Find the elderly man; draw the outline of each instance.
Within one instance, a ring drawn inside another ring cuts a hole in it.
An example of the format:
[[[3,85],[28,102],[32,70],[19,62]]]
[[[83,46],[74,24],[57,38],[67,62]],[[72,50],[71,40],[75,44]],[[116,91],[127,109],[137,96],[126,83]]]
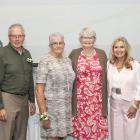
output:
[[[0,48],[0,140],[26,140],[27,122],[28,122],[29,110],[30,110],[31,115],[35,113],[34,96],[34,88],[32,72],[32,61],[31,56],[28,50],[26,50],[23,46],[25,35],[23,26],[20,24],[14,24],[9,27],[8,35],[9,37],[9,43],[6,47]]]

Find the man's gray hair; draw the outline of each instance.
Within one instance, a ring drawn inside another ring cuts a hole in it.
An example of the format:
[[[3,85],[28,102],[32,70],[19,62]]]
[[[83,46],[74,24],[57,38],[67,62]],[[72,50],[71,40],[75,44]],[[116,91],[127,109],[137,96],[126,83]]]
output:
[[[18,27],[21,28],[21,29],[25,35],[25,31],[23,25],[19,24],[21,23],[15,23],[17,24],[13,24],[9,27],[8,31],[8,35],[10,35],[12,28]]]

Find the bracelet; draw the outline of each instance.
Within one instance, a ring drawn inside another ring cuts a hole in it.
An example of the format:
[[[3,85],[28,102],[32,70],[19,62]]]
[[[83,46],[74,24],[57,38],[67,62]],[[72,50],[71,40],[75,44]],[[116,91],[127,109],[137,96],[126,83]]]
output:
[[[132,106],[136,109],[138,109],[138,105],[137,107],[136,104],[133,102],[132,101]]]
[[[48,120],[49,119],[48,114],[47,112],[44,112],[40,114],[40,121],[43,120]]]

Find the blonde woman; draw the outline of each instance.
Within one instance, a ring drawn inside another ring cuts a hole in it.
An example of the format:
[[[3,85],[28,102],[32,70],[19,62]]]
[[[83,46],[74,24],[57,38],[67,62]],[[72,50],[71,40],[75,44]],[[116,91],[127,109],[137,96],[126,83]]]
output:
[[[140,127],[140,111],[139,107],[140,99],[140,64],[135,60],[133,60],[130,54],[130,46],[127,40],[123,37],[118,37],[120,38],[115,39],[112,45],[111,50],[110,56],[108,64],[108,89],[110,100],[110,105],[111,111],[110,109],[111,125],[111,134],[112,140],[139,140],[140,138],[140,131],[139,133]]]

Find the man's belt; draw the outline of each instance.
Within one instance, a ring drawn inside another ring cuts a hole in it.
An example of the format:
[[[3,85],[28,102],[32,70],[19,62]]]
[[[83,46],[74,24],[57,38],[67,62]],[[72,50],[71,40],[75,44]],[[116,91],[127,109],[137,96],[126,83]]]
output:
[[[26,94],[21,94],[11,93],[6,91],[2,89],[0,91],[3,92],[15,95],[24,96],[26,96]]]

